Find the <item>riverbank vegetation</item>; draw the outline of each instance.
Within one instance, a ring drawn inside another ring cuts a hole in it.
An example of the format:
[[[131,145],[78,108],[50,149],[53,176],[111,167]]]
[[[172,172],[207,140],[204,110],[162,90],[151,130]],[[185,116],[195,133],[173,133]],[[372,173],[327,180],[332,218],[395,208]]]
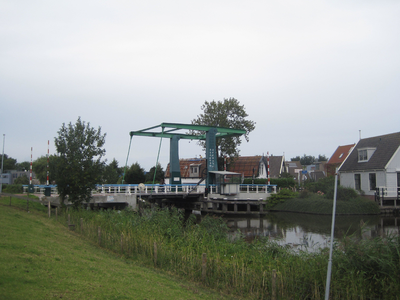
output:
[[[74,224],[76,234],[87,240],[122,256],[129,261],[138,261],[145,266],[162,270],[174,276],[201,283],[205,286],[241,297],[248,297],[254,299],[271,299],[275,294],[277,299],[320,299],[324,297],[328,259],[328,249],[321,249],[315,252],[294,252],[288,247],[278,245],[265,237],[259,237],[249,244],[242,238],[239,231],[234,240],[228,237],[226,223],[220,218],[205,215],[199,224],[192,215],[185,221],[182,212],[176,209],[166,210],[151,209],[138,213],[126,210],[122,211],[91,211],[75,210],[59,213],[58,220],[63,224]],[[391,237],[360,240],[350,236],[335,244],[333,259],[330,299],[395,299],[400,291],[398,283],[400,279],[400,237]]]
[[[266,209],[272,211],[293,212],[319,214],[332,214],[333,209],[334,187],[334,177],[327,177],[316,182],[311,182],[305,185],[305,189],[299,192],[295,192],[289,189],[282,189],[276,194],[270,196],[266,205]],[[379,214],[380,210],[377,203],[369,199],[362,196],[353,189],[344,187],[338,185],[337,190],[336,214]]]
[[[68,231],[64,225],[47,218],[35,209],[41,205],[37,203],[30,205],[30,214],[15,207],[19,200],[12,199],[13,206],[0,205],[0,217],[2,221],[0,245],[0,299],[157,299],[231,299],[233,298],[203,288],[198,284],[184,280],[179,280],[159,270],[154,270],[144,267],[137,261],[121,257],[90,243],[72,231]]]

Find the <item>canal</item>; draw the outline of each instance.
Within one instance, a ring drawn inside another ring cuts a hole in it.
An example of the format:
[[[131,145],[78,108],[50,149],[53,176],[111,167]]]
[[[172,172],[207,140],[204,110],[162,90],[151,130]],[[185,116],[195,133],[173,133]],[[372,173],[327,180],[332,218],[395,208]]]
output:
[[[250,216],[248,217],[234,217],[226,216],[224,217],[230,229],[230,234],[233,238],[241,236],[249,242],[258,237],[268,237],[279,244],[298,250],[314,251],[320,248],[329,247],[329,243],[331,231],[332,216],[294,213],[275,212],[259,217]],[[375,215],[353,215],[349,216],[336,216],[335,225],[335,239],[339,240],[345,237],[350,236],[360,239],[372,238],[380,236],[383,237],[390,235],[399,235],[400,229],[400,217]]]

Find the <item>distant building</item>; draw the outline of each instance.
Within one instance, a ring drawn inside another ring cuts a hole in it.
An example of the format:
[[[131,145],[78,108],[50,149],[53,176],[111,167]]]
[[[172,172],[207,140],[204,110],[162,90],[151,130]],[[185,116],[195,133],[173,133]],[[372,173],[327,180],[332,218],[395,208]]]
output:
[[[29,179],[30,173],[26,171],[20,171],[12,170],[1,174],[0,178],[0,182],[5,185],[6,184],[13,184],[16,179],[20,177],[25,176]],[[33,172],[31,176],[35,177]]]
[[[263,178],[267,178],[268,157],[262,156],[240,156],[231,161],[227,158],[226,165],[227,172],[228,171],[242,174],[242,178]],[[206,159],[202,158],[193,158],[189,159],[180,159],[180,170],[182,183],[197,183],[206,176]],[[269,170],[270,178],[279,178],[282,173],[286,171],[285,165],[284,156],[271,156],[269,158]],[[166,184],[169,184],[170,171],[170,167],[168,163],[165,175]]]

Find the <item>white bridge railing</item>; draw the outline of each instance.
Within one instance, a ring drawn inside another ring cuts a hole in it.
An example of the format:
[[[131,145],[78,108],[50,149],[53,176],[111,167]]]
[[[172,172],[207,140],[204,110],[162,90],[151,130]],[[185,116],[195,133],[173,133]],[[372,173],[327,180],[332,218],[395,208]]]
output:
[[[174,185],[147,184],[143,186],[138,184],[103,184],[101,185],[96,185],[96,188],[91,192],[94,194],[152,194],[150,193],[158,194],[167,193],[169,194],[174,193],[178,194],[197,193],[205,193],[205,185],[188,184]],[[241,184],[239,188],[240,193],[254,193],[261,194],[276,193],[276,185]],[[47,188],[51,187],[51,195],[57,195],[58,193],[56,185],[47,186],[45,185],[34,185],[33,190],[33,194],[44,194],[46,189]],[[218,194],[218,185],[210,185],[209,194]],[[28,186],[23,186],[24,193],[28,193]]]

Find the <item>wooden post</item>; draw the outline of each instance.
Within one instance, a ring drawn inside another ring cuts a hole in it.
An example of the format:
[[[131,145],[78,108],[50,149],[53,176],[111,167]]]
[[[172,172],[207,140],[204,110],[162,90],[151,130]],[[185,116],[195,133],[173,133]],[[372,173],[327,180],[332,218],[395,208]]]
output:
[[[206,276],[207,261],[207,257],[206,253],[203,253],[202,256],[202,281],[205,282]]]
[[[50,201],[48,201],[48,213],[49,219],[51,216],[51,208]]]
[[[80,218],[80,231],[82,234],[83,230],[83,218]]]
[[[122,232],[120,241],[121,245],[121,253],[123,253],[123,234]]]
[[[272,271],[272,295],[271,299],[274,300],[276,300],[276,271],[274,268]]]
[[[157,265],[157,244],[158,243],[154,242],[154,267],[158,266]]]
[[[68,214],[68,227],[70,224],[70,214]]]
[[[98,227],[98,244],[101,245],[101,227]]]

